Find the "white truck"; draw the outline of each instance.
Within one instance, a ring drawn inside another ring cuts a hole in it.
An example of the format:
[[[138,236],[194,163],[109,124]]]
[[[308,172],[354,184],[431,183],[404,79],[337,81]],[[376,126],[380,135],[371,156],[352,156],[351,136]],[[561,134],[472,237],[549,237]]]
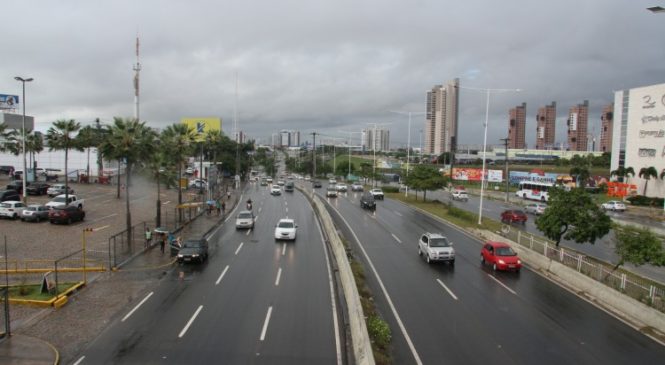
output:
[[[52,200],[44,205],[49,209],[56,208],[68,206],[75,206],[79,209],[83,209],[84,199],[80,199],[75,195],[70,194],[70,195],[61,194],[52,199]]]

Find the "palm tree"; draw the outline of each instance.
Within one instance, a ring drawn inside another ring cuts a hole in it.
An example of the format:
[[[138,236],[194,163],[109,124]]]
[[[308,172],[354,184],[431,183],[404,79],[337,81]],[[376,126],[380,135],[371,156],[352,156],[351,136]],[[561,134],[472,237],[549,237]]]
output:
[[[611,176],[616,176],[618,177],[620,182],[623,182],[623,178],[629,176],[633,177],[635,176],[635,172],[633,168],[631,167],[620,167],[615,170],[611,171]]]
[[[177,123],[167,127],[162,134],[162,142],[170,152],[170,156],[177,167],[178,206],[182,205],[182,192],[180,182],[182,175],[182,165],[189,153],[191,147],[195,141],[196,135],[193,129],[184,124],[177,124]]]
[[[58,150],[65,150],[65,199],[67,202],[68,196],[68,153],[69,149],[74,147],[75,143],[73,134],[81,128],[80,123],[76,122],[72,119],[68,120],[59,120],[54,122],[52,127],[49,128],[47,132],[46,139],[49,147],[49,151]]]
[[[35,167],[35,154],[38,154],[44,150],[44,141],[41,133],[36,133],[33,131],[26,136],[26,151],[30,153],[31,162],[30,166]]]
[[[646,196],[646,192],[648,183],[651,177],[657,178],[658,177],[658,173],[655,167],[652,166],[648,167],[644,167],[640,169],[638,177],[645,179],[645,182],[644,191],[643,195]]]
[[[156,134],[153,130],[145,126],[145,122],[140,122],[135,119],[123,119],[115,116],[113,124],[108,129],[108,136],[102,144],[100,148],[105,155],[115,159],[124,160],[126,167],[125,195],[126,201],[126,226],[128,242],[132,243],[130,199],[130,177],[132,168],[135,164],[140,162],[149,161],[155,150],[154,141]]]
[[[161,182],[164,181],[169,185],[174,181],[173,171],[175,167],[169,157],[170,151],[162,146],[161,139],[157,139],[154,143],[156,148],[155,152],[149,158],[145,165],[152,176],[156,180],[157,184],[156,215],[156,227],[161,227]]]
[[[661,180],[665,179],[665,169],[663,169],[660,174],[660,178]]]
[[[90,149],[99,145],[99,133],[97,129],[89,125],[81,129],[76,137],[76,142],[79,148],[87,150],[87,157],[86,174],[89,180],[90,176]]]

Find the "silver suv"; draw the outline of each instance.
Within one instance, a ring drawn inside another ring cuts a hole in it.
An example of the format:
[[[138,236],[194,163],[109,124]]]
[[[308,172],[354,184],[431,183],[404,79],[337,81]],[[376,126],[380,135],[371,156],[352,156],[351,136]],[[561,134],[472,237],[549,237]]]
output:
[[[241,211],[237,216],[235,226],[236,224],[236,229],[241,229],[246,228],[253,229],[255,221],[253,213],[250,211]]]
[[[446,237],[440,234],[427,232],[427,233],[422,234],[418,243],[418,252],[419,256],[424,257],[428,264],[437,261],[446,261],[453,265],[455,261],[455,251],[453,248],[453,243],[449,241]]]

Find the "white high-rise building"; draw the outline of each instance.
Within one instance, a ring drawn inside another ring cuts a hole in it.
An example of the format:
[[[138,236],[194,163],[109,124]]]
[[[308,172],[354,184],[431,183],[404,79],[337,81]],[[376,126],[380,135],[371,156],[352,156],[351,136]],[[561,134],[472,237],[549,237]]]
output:
[[[362,145],[364,150],[371,151],[375,149],[378,152],[388,152],[390,149],[390,131],[386,129],[377,129],[369,128],[362,131]]]
[[[437,85],[431,90],[427,92],[427,111],[424,132],[424,142],[423,149],[426,154],[430,154],[439,155],[445,152],[450,152],[457,140],[458,120],[459,90],[459,79],[455,79],[444,85]]]

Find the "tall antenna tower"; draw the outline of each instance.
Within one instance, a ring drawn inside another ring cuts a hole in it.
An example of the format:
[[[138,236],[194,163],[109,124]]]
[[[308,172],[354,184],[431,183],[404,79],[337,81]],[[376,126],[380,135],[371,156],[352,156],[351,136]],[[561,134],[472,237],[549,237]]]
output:
[[[236,167],[235,165],[236,188],[240,187],[239,186],[240,160],[239,157],[239,148],[240,140],[238,131],[237,120],[237,110],[238,88],[238,75],[236,71],[235,76],[235,85],[234,108],[234,130],[236,146]]]
[[[135,70],[134,79],[134,118],[138,121],[140,117],[139,112],[139,85],[141,65],[139,61],[139,39],[137,35],[136,40],[136,63],[133,67],[134,72]]]

